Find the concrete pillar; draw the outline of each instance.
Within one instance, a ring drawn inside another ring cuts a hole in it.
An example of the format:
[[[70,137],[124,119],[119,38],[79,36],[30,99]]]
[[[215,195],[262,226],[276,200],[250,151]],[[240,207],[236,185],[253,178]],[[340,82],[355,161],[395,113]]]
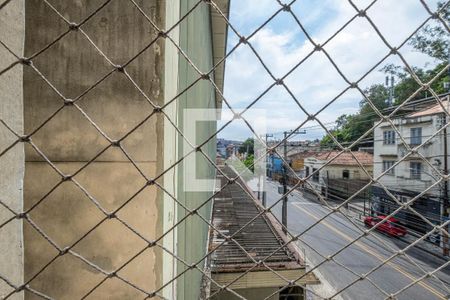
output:
[[[17,213],[22,212],[23,200],[22,191],[23,185],[24,157],[23,144],[19,143],[0,156],[0,201]],[[23,256],[22,221],[15,218],[0,229],[0,275],[16,286],[20,286],[23,282]],[[18,134],[23,134],[23,101],[22,78],[22,65],[17,65],[0,76],[0,118]],[[19,57],[23,54],[24,31],[24,0],[10,2],[0,10],[0,40],[13,52]],[[0,154],[17,139],[4,125],[0,124]],[[0,44],[0,70],[4,69],[17,59]],[[0,205],[0,225],[15,215]],[[0,279],[0,298],[14,290]],[[23,292],[12,295],[11,299],[23,299]]]
[[[146,243],[117,220],[109,219],[85,236],[104,216],[89,197],[94,199],[110,213],[130,199],[134,198],[116,214],[131,227],[150,241],[161,234],[161,192],[153,185],[136,194],[147,182],[118,146],[103,150],[111,144],[74,105],[63,107],[63,100],[32,68],[26,68],[24,76],[25,132],[29,134],[60,109],[49,121],[32,136],[32,140],[44,155],[64,174],[74,174],[100,153],[98,157],[73,178],[86,190],[78,188],[72,180],[61,183],[62,177],[30,146],[26,147],[25,185],[24,189],[25,209],[33,208],[29,216],[49,238],[61,248],[76,245],[73,250],[108,273],[114,271],[145,247]],[[29,285],[54,299],[79,299],[104,278],[103,274],[71,254],[60,256],[41,272],[47,263],[59,254],[57,250],[34,228],[25,222],[24,227],[25,259],[25,281],[38,274]],[[33,64],[64,97],[74,99],[93,85],[113,68],[80,31],[75,29],[34,59]],[[152,112],[152,107],[122,72],[115,72],[76,103],[108,137],[115,140],[121,138]],[[81,27],[96,45],[115,64],[123,64],[145,47],[158,34],[130,1],[112,1]],[[124,140],[122,144],[142,172],[151,179],[162,170],[162,121],[160,116],[153,116]],[[42,1],[26,0],[26,55],[30,56],[50,43],[69,27]],[[164,42],[160,40],[148,49],[125,69],[155,104],[161,105],[163,101],[162,74],[164,50]],[[161,285],[161,250],[155,247],[145,251],[118,273],[145,291],[151,291]],[[144,298],[145,294],[113,277],[107,280],[90,295],[90,299],[131,299]],[[98,8],[104,1],[60,1],[52,3],[58,11],[71,22],[78,23]],[[158,25],[164,24],[164,2],[156,0],[138,2],[146,13]],[[27,293],[27,298],[34,299],[33,295]]]

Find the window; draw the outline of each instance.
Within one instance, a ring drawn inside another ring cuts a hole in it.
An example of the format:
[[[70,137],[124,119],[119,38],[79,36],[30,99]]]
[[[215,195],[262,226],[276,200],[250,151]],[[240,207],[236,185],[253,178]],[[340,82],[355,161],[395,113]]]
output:
[[[313,181],[318,182],[319,180],[319,172],[315,172],[318,170],[315,168],[311,169],[313,170],[313,175],[312,177]]]
[[[413,179],[421,179],[422,163],[420,162],[410,162],[410,178]]]
[[[350,170],[343,170],[342,175],[343,178],[345,179],[349,179],[350,172],[348,171]]]
[[[299,300],[303,299],[303,288],[298,286],[294,286],[290,287],[287,287],[280,291],[279,295],[279,299],[282,300]]]
[[[310,173],[309,167],[307,166],[305,170],[305,176],[308,177]]]
[[[383,134],[383,143],[388,145],[391,144],[395,144],[395,131],[391,130],[387,131],[384,131]]]
[[[422,128],[420,127],[416,128],[411,128],[410,131],[410,144],[413,145],[420,145],[422,142]]]
[[[394,165],[395,161],[391,160],[383,160],[383,167],[382,171],[384,172],[390,168]],[[395,173],[395,168],[393,168],[389,170],[386,174],[394,175]]]
[[[445,125],[446,121],[445,123],[446,118],[445,114],[443,115],[441,115],[437,117],[436,122],[436,126],[439,130],[441,128]]]
[[[407,196],[400,195],[396,198],[400,201],[399,202],[403,203],[407,203],[411,198]]]

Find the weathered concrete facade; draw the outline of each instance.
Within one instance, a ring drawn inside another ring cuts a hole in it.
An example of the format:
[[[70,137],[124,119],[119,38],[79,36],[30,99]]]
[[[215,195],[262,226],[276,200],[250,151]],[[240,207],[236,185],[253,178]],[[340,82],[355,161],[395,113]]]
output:
[[[0,157],[0,201],[17,213],[22,211],[23,204],[22,199],[24,163],[24,155],[23,144],[17,143]],[[0,274],[8,279],[13,284],[17,286],[23,282],[23,256],[22,223],[21,219],[15,219],[0,228]],[[14,131],[18,134],[23,134],[23,114],[22,65],[17,65],[2,75],[0,82],[0,118]],[[24,0],[11,2],[0,11],[0,39],[15,55],[22,56],[23,52],[24,26]],[[0,123],[0,153],[4,152],[16,139],[15,135],[8,130],[4,125]],[[0,69],[1,71],[17,59],[2,46],[0,46]],[[0,225],[15,216],[13,213],[1,205],[0,214]],[[0,298],[11,292],[12,288],[0,279]],[[23,293],[14,294],[10,299],[23,299]]]
[[[31,133],[56,111],[62,109],[32,136],[32,141],[55,166],[65,174],[77,174],[72,178],[86,189],[86,193],[72,181],[61,182],[61,177],[36,150],[27,144],[24,198],[25,209],[31,208],[56,186],[58,186],[30,212],[30,217],[61,249],[76,244],[73,250],[108,272],[115,270],[146,246],[145,242],[114,218],[105,221],[77,243],[85,235],[105,217],[87,196],[94,198],[108,212],[114,211],[133,197],[116,215],[149,240],[160,235],[160,195],[155,186],[149,186],[135,195],[147,182],[119,147],[109,147],[110,143],[74,105],[65,106],[60,96],[29,67],[24,74],[25,133]],[[74,30],[34,59],[33,63],[65,98],[76,99],[113,68],[79,30]],[[121,139],[152,112],[152,107],[122,72],[115,72],[78,100],[77,104],[108,137],[114,140]],[[84,24],[82,28],[103,53],[115,64],[124,64],[157,36],[150,24],[129,1],[113,1]],[[59,257],[32,281],[31,286],[47,295],[59,299],[79,299],[104,278],[103,274],[70,254]],[[127,137],[121,144],[143,173],[150,178],[161,172],[162,142],[162,118],[154,115]],[[31,56],[69,28],[43,1],[26,1],[26,25],[25,56]],[[163,41],[158,41],[126,67],[126,71],[155,104],[161,105],[163,97],[162,68],[164,56]],[[148,292],[160,285],[160,252],[155,247],[147,250],[118,273]],[[30,279],[58,253],[31,225],[24,223],[25,258],[25,280]],[[145,295],[116,279],[108,280],[90,295],[90,299],[135,299]],[[56,9],[71,22],[79,23],[100,6],[102,1],[85,1],[81,2],[63,1],[54,4]],[[164,1],[138,1],[142,9],[160,26],[164,24]],[[36,297],[30,294],[29,299]]]
[[[177,258],[193,263],[202,258],[207,250],[208,225],[197,216],[191,216],[175,228],[172,227],[187,214],[172,198],[191,208],[196,208],[209,198],[213,191],[195,192],[184,190],[184,178],[215,178],[215,168],[199,154],[195,170],[172,165],[183,156],[182,139],[171,123],[183,130],[183,108],[216,108],[220,106],[217,92],[208,80],[202,80],[163,109],[170,121],[159,112],[147,119],[153,110],[152,104],[163,106],[200,76],[178,52],[177,47],[163,37],[146,47],[159,33],[130,1],[114,0],[106,4],[103,0],[83,1],[16,1],[9,2],[8,9],[1,8],[0,36],[18,55],[30,58],[30,66],[18,65],[0,78],[1,116],[17,133],[30,135],[0,157],[2,195],[8,195],[7,203],[24,218],[11,221],[1,231],[1,274],[17,286],[24,284],[43,294],[56,299],[78,299],[88,295],[88,299],[129,299],[144,298],[145,294],[114,277],[105,280],[105,275],[88,263],[94,264],[106,272],[113,272],[139,253],[130,263],[118,271],[119,275],[145,291],[152,291],[168,284],[160,293],[169,299],[197,299],[200,291],[202,273],[193,269],[174,280],[186,268]],[[226,22],[206,3],[202,3],[168,34],[202,72],[208,72],[225,52]],[[149,18],[161,29],[170,28],[194,6],[196,1],[183,1],[141,0],[136,2]],[[217,129],[213,120],[197,127],[199,142],[212,136]],[[18,139],[0,124],[0,151]],[[209,74],[222,89],[224,65]],[[17,59],[0,49],[3,68]],[[202,148],[213,159],[215,155],[215,138]],[[205,219],[210,219],[211,205],[205,205],[198,211]],[[39,297],[28,291],[13,294],[18,298],[34,299]],[[168,193],[147,182],[168,169],[157,181]],[[15,215],[0,207],[2,222]],[[151,248],[136,232],[149,241],[164,236]],[[0,292],[4,294],[15,290],[0,283]],[[227,12],[229,1],[219,0],[218,5]],[[116,66],[125,64],[134,57],[133,61],[125,66],[124,72]],[[106,214],[115,213],[125,224]],[[163,253],[159,245],[163,245],[167,251]],[[139,89],[126,77],[131,77]],[[74,252],[57,251],[66,248]],[[121,148],[112,141],[119,140]]]

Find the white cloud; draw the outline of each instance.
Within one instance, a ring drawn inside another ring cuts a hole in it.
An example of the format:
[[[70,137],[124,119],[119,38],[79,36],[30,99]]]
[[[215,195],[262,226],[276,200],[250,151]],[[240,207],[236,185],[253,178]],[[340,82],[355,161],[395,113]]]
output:
[[[363,18],[358,17],[328,43],[323,47],[350,81],[356,81],[387,54],[389,50],[369,23]],[[276,78],[281,77],[307,55],[314,48],[287,13],[283,13],[258,32],[250,41],[253,46]],[[316,52],[296,69],[285,81],[289,88],[304,107],[311,113],[315,113],[341,92],[347,85],[323,53]],[[248,46],[243,45],[226,61],[225,95],[233,107],[245,107],[270,86],[274,82]],[[428,16],[422,5],[409,0],[395,1],[380,0],[368,10],[368,14],[386,39],[393,46],[397,46],[417,28]],[[309,0],[293,6],[293,10],[315,42],[322,44],[350,19],[356,12],[347,1],[333,0],[317,1]],[[256,107],[269,109],[271,118],[268,122],[269,131],[280,131],[294,128],[306,118],[287,92],[277,85],[273,90],[259,100]],[[232,4],[232,22],[240,32],[248,34],[279,8],[276,1],[237,1]],[[319,115],[320,120],[325,123],[333,122],[340,114],[356,112],[362,96],[354,92],[347,92],[334,104]],[[412,50],[410,46],[406,45],[400,51],[412,65],[421,66],[430,61],[427,57]],[[363,88],[375,83],[382,83],[385,75],[377,71],[381,65],[361,82]],[[232,138],[237,132],[236,127],[231,130],[225,130],[222,136]],[[361,0],[355,4],[362,9],[369,1]],[[387,62],[399,62],[398,58],[391,56]],[[231,37],[230,42],[236,42],[235,38]],[[321,133],[314,133],[316,138]]]

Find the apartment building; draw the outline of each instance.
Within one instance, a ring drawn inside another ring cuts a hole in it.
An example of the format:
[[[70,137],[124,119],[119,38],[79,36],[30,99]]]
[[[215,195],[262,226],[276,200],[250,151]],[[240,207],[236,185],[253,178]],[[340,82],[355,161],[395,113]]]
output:
[[[426,190],[428,190],[410,206],[433,223],[438,224],[442,221],[446,200],[448,204],[448,187],[445,181],[430,188],[437,180],[439,173],[443,174],[448,167],[449,159],[447,151],[449,145],[448,130],[441,127],[447,122],[442,105],[436,102],[420,110],[400,113],[401,116],[391,118],[398,132],[387,122],[383,123],[374,130],[374,177],[376,178],[385,173],[379,180],[380,184],[374,185],[372,191],[372,209],[375,214],[389,214],[398,208],[398,204],[387,194],[386,189],[395,196],[400,204],[410,200]],[[402,210],[397,215],[398,219],[406,225],[421,232],[429,229],[425,221],[410,211]],[[449,95],[441,98],[444,108],[449,109]],[[407,146],[414,148],[423,144],[415,153],[409,153]],[[399,132],[404,139],[400,139]]]

